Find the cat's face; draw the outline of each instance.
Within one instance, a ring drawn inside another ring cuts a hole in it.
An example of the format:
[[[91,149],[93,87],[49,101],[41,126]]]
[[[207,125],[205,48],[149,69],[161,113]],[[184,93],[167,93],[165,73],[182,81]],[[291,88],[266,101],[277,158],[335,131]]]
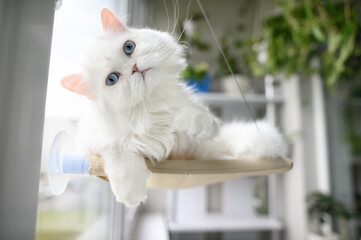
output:
[[[104,30],[104,34],[99,37],[92,49],[91,49],[84,65],[84,73],[81,75],[74,75],[63,79],[62,84],[70,90],[87,96],[95,101],[105,104],[110,107],[123,107],[132,106],[140,102],[149,100],[154,92],[161,88],[170,84],[175,84],[179,74],[185,67],[182,48],[168,33],[147,29],[129,29],[122,25],[119,21],[110,11],[105,9],[102,13],[102,21]]]

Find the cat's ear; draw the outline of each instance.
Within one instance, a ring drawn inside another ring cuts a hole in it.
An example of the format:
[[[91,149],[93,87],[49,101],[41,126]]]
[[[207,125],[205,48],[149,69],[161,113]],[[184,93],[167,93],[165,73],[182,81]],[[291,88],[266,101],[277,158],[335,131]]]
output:
[[[69,90],[75,93],[86,96],[87,97],[90,99],[92,99],[87,86],[84,82],[83,79],[83,75],[81,74],[75,74],[63,78],[61,81],[61,85],[68,90]]]
[[[101,19],[104,32],[105,31],[112,31],[115,33],[126,31],[127,29],[117,18],[110,10],[105,8],[105,9],[102,10],[101,15]]]

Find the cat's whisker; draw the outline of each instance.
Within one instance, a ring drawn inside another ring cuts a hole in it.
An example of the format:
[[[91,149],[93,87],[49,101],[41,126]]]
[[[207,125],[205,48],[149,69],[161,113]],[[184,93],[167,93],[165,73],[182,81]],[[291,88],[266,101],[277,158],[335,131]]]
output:
[[[187,47],[188,50],[189,48],[189,54],[191,57],[193,53],[191,45],[186,41],[181,41],[178,43],[183,44]]]
[[[135,112],[133,108],[132,109],[134,97],[132,96],[134,96],[131,91],[130,93],[131,99],[130,104],[128,109],[127,120],[128,125],[127,130],[127,134],[125,135],[129,135],[131,131],[133,123],[134,112]],[[133,113],[131,116],[131,112]]]
[[[173,34],[175,27],[175,16],[176,18],[175,4],[174,0],[172,0],[173,8],[173,28],[171,34]]]
[[[170,21],[168,9],[166,2],[166,0],[163,0],[163,2],[165,9],[167,17],[167,32],[169,32]]]
[[[147,125],[146,131],[148,136],[150,136],[150,124],[149,115],[147,111],[147,107],[145,105],[144,101],[142,101],[140,102],[143,108],[143,115],[145,115],[146,119],[146,127]]]
[[[168,45],[162,45],[159,53],[158,54],[159,56],[163,56],[161,55],[165,56],[163,58],[167,57],[167,55],[171,55],[172,53],[172,51]]]
[[[131,97],[130,105],[128,109],[127,118],[128,119],[129,119],[131,108],[133,100],[133,94],[130,93],[132,92],[129,92]]]
[[[129,122],[130,122],[129,131],[133,128],[134,122],[133,122],[136,115],[137,110],[136,112],[136,110],[138,109],[134,108],[133,109],[132,113],[133,113],[131,118]]]
[[[148,58],[154,55],[154,54],[158,54],[161,50],[161,44],[158,45],[158,43],[155,47],[154,45],[151,49],[149,49],[147,53],[144,57],[144,58]]]
[[[173,29],[171,33],[173,36],[174,34],[174,32],[177,26],[178,26],[179,14],[179,4],[178,0],[174,0],[176,1],[173,0],[173,5],[174,17]]]
[[[180,38],[181,38],[185,31],[185,30],[184,26],[180,34],[177,39],[177,42],[179,42]],[[188,20],[185,20],[185,24],[187,22],[190,22],[192,20],[193,16]]]
[[[190,8],[191,0],[190,0],[188,4],[186,14],[186,19],[185,17],[186,21],[187,21]],[[191,20],[193,17],[192,15]]]
[[[177,4],[177,20],[176,18],[177,22],[176,20],[177,25],[179,25],[180,9],[179,0],[176,0]]]
[[[185,43],[188,47],[188,48],[190,51],[190,57],[192,54],[192,50],[191,46],[188,42],[184,41],[179,41],[184,33],[185,32],[185,28],[183,27],[182,31],[179,36],[177,40],[178,43]],[[190,11],[191,0],[188,3],[186,14],[185,23],[190,22],[192,21],[193,17],[192,15],[188,20],[189,11]]]
[[[171,54],[171,50],[168,46],[160,44],[160,45],[150,50],[144,57],[145,60],[146,58],[148,62],[152,62],[152,64],[156,65],[157,63],[163,61],[161,60],[167,57],[167,56]]]
[[[150,53],[152,54],[157,53],[161,51],[166,48],[168,47],[163,43],[161,42],[155,46],[152,48],[151,47]]]

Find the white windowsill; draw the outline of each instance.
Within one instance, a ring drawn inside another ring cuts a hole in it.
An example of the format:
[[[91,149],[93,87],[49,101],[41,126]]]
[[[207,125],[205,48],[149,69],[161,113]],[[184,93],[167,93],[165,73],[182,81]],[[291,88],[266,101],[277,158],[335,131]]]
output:
[[[223,216],[219,214],[210,214],[203,217],[199,217],[183,222],[173,222],[169,223],[169,230],[172,232],[211,232],[234,231],[259,231],[264,230],[279,231],[284,228],[284,224],[279,220],[266,217],[245,218],[243,219],[239,217]]]

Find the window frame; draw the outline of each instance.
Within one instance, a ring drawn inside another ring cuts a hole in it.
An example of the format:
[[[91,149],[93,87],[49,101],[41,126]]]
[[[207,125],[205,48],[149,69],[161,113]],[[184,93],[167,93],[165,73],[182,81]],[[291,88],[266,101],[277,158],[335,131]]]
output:
[[[0,239],[33,239],[35,234],[41,154],[46,92],[47,88],[48,71],[54,14],[54,1],[28,0],[11,1],[7,0],[0,0],[0,28],[2,33],[0,39],[0,69],[1,75],[0,100],[0,132],[2,139],[0,146],[0,152],[2,156],[0,174],[2,180],[0,186]]]

